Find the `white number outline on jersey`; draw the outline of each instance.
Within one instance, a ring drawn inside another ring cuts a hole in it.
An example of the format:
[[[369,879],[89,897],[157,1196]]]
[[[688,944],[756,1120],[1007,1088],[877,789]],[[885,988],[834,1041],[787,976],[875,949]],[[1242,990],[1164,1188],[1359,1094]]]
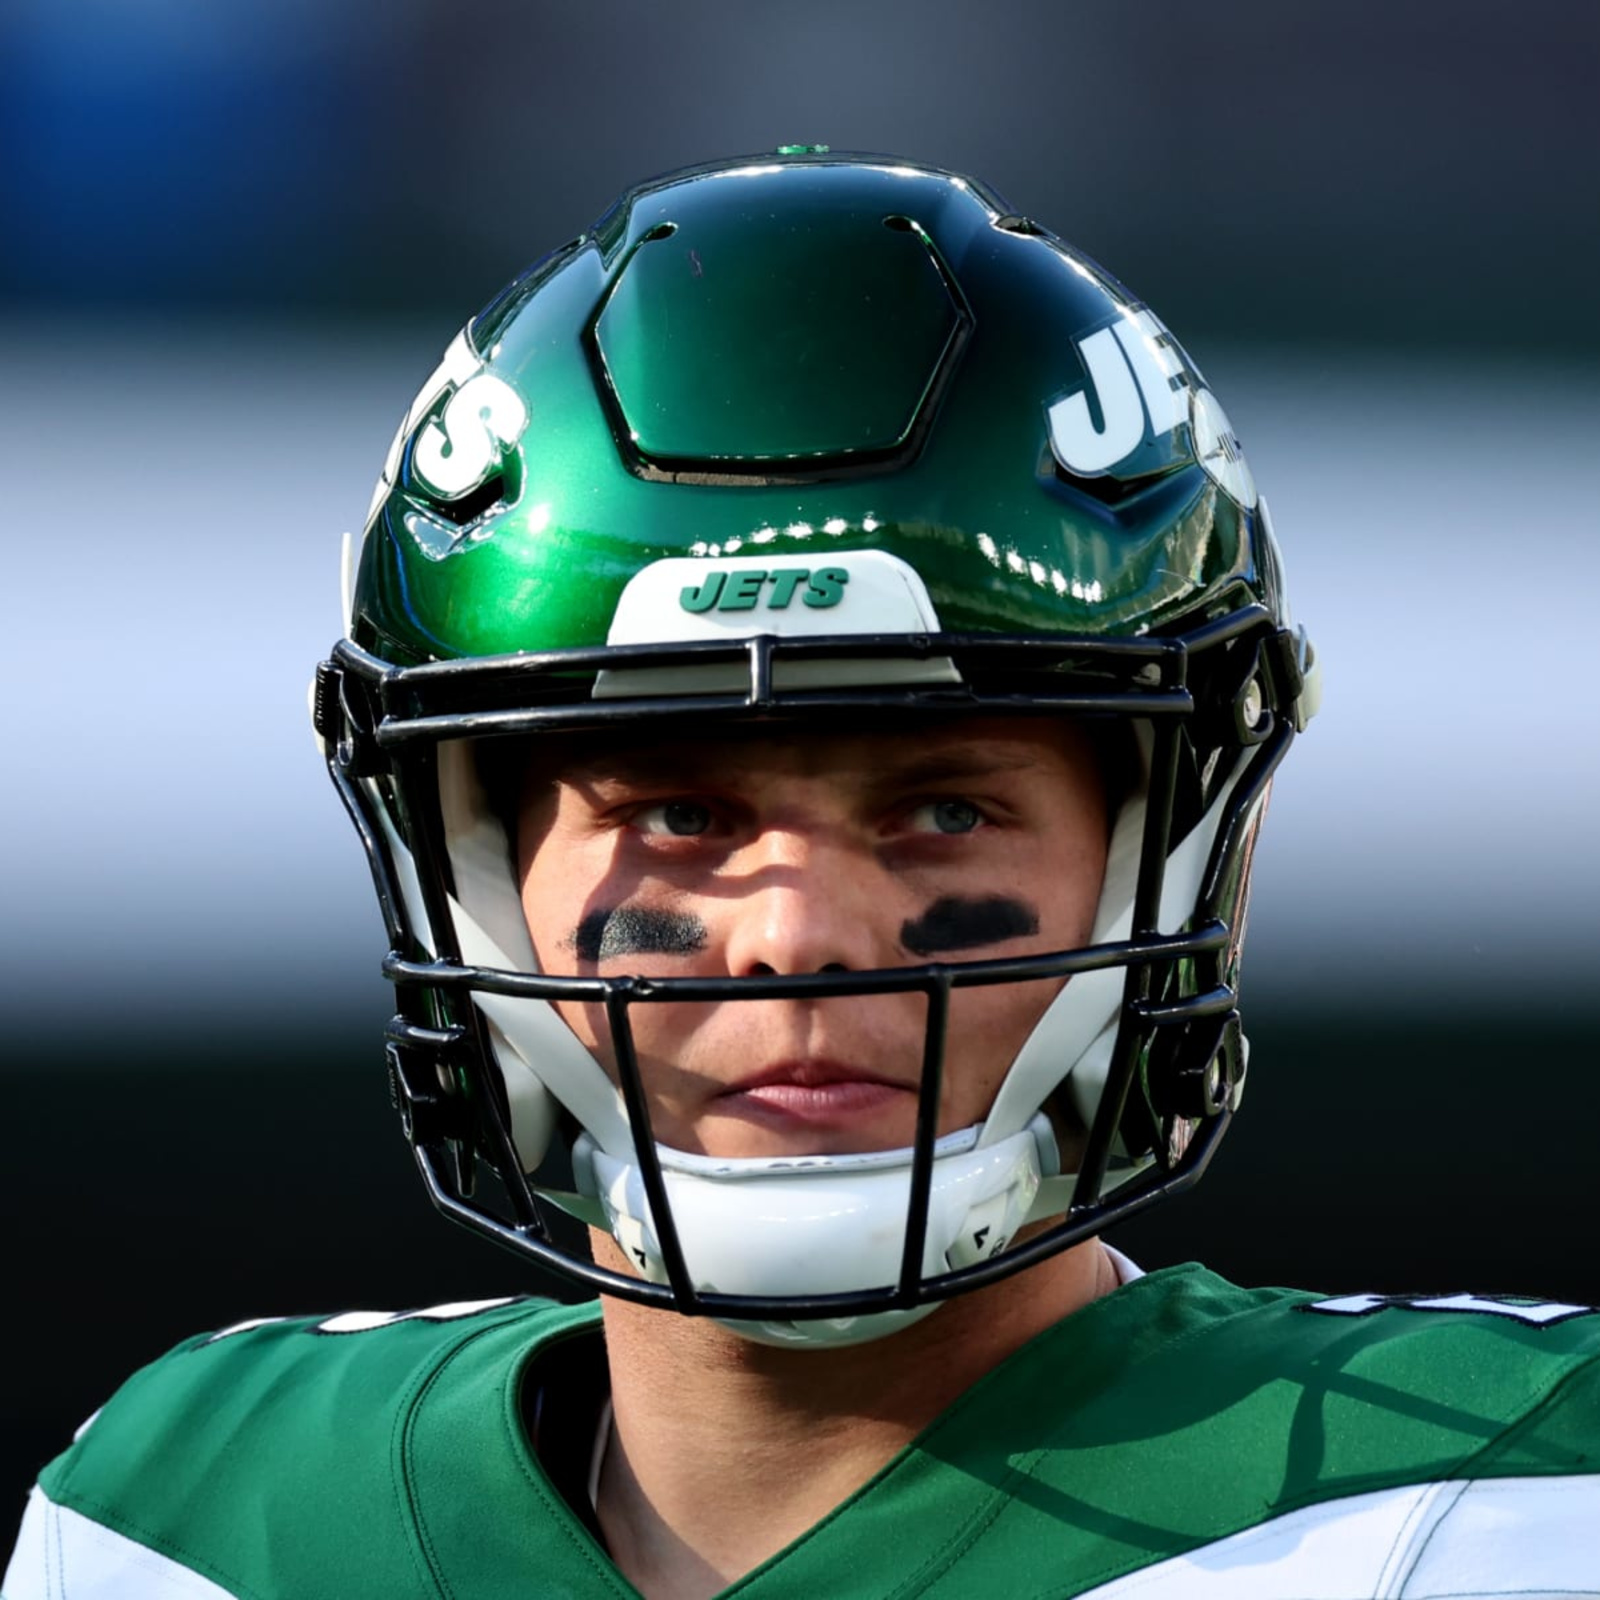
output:
[[[1522,1301],[1462,1294],[1426,1297],[1369,1294],[1340,1297],[1305,1305],[1300,1309],[1329,1315],[1366,1316],[1390,1308],[1420,1311],[1494,1315],[1508,1317],[1533,1327],[1547,1327],[1577,1317],[1595,1314],[1599,1308],[1554,1302]]]
[[[308,1330],[314,1333],[336,1335],[365,1332],[411,1320],[438,1322],[460,1319],[512,1304],[518,1297],[506,1296],[491,1299],[445,1303],[430,1307],[398,1312],[352,1311],[331,1316]],[[293,1320],[282,1315],[244,1320],[220,1330],[204,1342],[208,1345],[251,1330]]]

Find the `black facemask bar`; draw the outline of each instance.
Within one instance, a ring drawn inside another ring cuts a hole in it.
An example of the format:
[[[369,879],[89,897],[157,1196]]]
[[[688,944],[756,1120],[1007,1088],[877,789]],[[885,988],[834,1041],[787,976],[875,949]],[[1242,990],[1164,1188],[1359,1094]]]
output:
[[[365,846],[392,945],[383,971],[396,986],[398,1009],[386,1036],[392,1090],[429,1195],[443,1213],[583,1287],[633,1301],[739,1321],[854,1316],[918,1306],[1001,1280],[1197,1182],[1229,1122],[1244,1069],[1233,973],[1238,941],[1225,913],[1242,903],[1254,825],[1272,774],[1294,735],[1292,707],[1302,685],[1293,641],[1260,606],[1248,606],[1179,637],[1127,640],[951,635],[777,639],[569,651],[395,668],[344,640],[318,671],[315,716],[332,776]],[[1124,941],[1027,957],[763,978],[562,977],[469,966],[462,961],[448,904],[451,876],[438,800],[436,746],[444,740],[689,722],[697,732],[842,713],[904,717],[994,714],[1118,716],[1148,721],[1155,733],[1130,938]],[[696,1289],[678,1236],[633,1043],[630,1010],[640,1004],[829,997],[920,991],[929,1005],[901,1267],[895,1284],[838,1294],[761,1297]],[[1117,966],[1126,971],[1116,1045],[1066,1217],[987,1260],[924,1279],[921,1268],[929,1211],[950,992],[954,989],[1065,977]],[[472,992],[604,1005],[640,1174],[668,1282],[653,1283],[616,1273],[561,1247],[512,1141],[503,1085]],[[801,691],[776,689],[774,680],[787,660],[950,657],[962,683]],[[1231,773],[1249,756],[1227,795],[1191,922],[1178,934],[1161,935],[1158,920],[1166,855],[1209,805],[1206,784]],[[598,669],[740,664],[743,691],[594,701],[588,694]],[[412,854],[434,951],[413,930],[380,816],[385,799]],[[1151,1164],[1107,1195],[1105,1181],[1118,1148]],[[496,1174],[506,1205],[494,1210],[477,1195],[476,1163]]]

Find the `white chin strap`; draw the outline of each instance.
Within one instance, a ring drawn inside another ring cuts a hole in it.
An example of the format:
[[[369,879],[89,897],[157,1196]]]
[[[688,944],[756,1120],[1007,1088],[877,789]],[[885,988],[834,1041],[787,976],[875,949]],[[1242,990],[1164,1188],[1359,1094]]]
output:
[[[912,1160],[910,1148],[853,1155],[724,1160],[657,1147],[666,1190],[690,1278],[698,1290],[765,1298],[889,1289],[898,1281],[905,1242]],[[1032,1208],[1042,1177],[1055,1174],[1056,1144],[1046,1118],[1039,1114],[1025,1131],[981,1147],[977,1126],[946,1136],[936,1144],[921,1273],[926,1278],[986,1260],[1008,1246]],[[641,1275],[654,1283],[667,1281],[660,1245],[638,1164],[611,1156],[586,1133],[574,1145],[573,1166],[580,1192],[597,1197],[607,1227]],[[726,1325],[759,1342],[788,1346],[831,1347],[864,1342],[908,1326],[936,1308],[932,1303],[910,1310],[831,1318],[782,1321],[728,1321]]]

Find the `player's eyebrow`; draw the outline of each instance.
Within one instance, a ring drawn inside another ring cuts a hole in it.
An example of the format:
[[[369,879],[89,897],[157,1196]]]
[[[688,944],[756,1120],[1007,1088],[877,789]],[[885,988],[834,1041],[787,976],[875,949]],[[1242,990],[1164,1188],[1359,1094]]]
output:
[[[554,774],[557,781],[582,786],[608,784],[643,786],[662,783],[671,784],[705,774],[706,762],[693,760],[685,750],[652,749],[645,751],[617,751],[601,752],[564,766]]]
[[[1007,746],[996,747],[978,743],[921,753],[903,762],[892,762],[875,771],[873,775],[886,783],[909,788],[926,787],[981,779],[988,776],[1031,769],[1039,765],[1038,751]]]

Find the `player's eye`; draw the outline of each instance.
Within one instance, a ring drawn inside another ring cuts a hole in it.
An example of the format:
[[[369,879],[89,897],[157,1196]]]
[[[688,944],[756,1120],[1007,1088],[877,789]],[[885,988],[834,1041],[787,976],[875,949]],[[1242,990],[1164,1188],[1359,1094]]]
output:
[[[935,832],[946,834],[959,834],[971,832],[983,822],[985,816],[974,803],[960,799],[941,799],[922,803],[913,809],[909,817],[909,824],[914,831]]]
[[[693,801],[673,800],[646,806],[634,813],[632,819],[634,827],[644,834],[690,837],[702,834],[709,828],[712,818],[709,806]]]

